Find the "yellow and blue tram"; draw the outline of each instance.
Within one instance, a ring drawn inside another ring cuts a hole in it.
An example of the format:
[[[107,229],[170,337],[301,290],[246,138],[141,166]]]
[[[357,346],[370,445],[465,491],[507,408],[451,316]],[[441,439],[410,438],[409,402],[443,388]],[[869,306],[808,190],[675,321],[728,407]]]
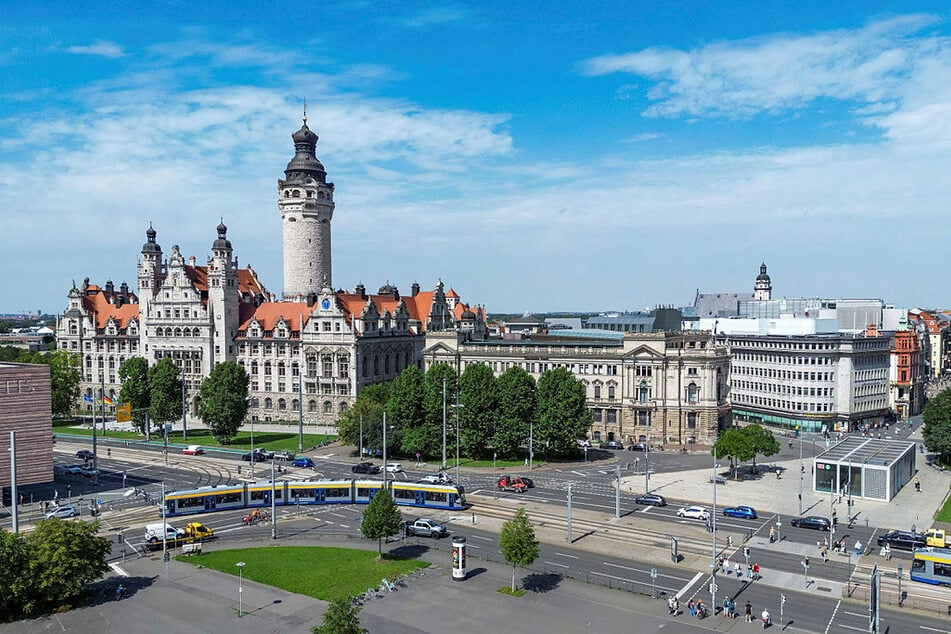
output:
[[[910,577],[914,581],[935,585],[942,585],[951,586],[951,549],[945,549],[932,547],[919,548],[914,551]]]
[[[308,481],[281,481],[272,485],[270,481],[221,486],[212,486],[189,490],[170,492],[165,495],[164,505],[168,517],[217,511],[271,506],[273,493],[275,506],[284,506],[338,504],[367,504],[383,488],[383,482],[378,480],[312,480]],[[456,485],[417,483],[388,481],[385,486],[390,490],[396,504],[402,506],[456,510],[466,508],[464,488]]]

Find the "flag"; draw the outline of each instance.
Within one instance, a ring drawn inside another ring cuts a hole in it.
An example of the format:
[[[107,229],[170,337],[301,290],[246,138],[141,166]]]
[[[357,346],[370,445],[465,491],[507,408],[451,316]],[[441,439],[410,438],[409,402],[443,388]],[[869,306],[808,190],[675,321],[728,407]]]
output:
[[[114,405],[114,400],[108,396],[103,396],[103,400],[104,404],[109,405]]]
[[[90,403],[94,403],[94,399],[89,395],[88,394],[84,394],[82,399],[86,402]]]

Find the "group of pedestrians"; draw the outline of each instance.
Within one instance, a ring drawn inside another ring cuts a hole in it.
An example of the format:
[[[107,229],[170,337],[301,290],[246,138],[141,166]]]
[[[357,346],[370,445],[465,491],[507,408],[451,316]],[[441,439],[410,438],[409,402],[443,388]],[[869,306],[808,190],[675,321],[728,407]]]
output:
[[[738,562],[731,562],[725,558],[720,558],[718,562],[723,575],[734,575],[738,578],[742,578],[744,574],[744,565]],[[760,579],[760,568],[759,564],[754,563],[746,566],[746,576],[749,581],[754,581]]]
[[[688,613],[691,617],[704,618],[709,615],[708,609],[702,600],[695,601],[691,598],[687,604],[687,609]],[[726,618],[734,619],[739,617],[735,600],[731,597],[728,597],[723,600],[723,611],[722,616]],[[676,596],[671,596],[668,600],[668,614],[676,616],[681,613],[679,601]],[[743,607],[745,619],[748,624],[754,622],[754,610],[751,602],[747,600]],[[760,618],[764,629],[771,624],[771,616],[767,609],[763,609]]]

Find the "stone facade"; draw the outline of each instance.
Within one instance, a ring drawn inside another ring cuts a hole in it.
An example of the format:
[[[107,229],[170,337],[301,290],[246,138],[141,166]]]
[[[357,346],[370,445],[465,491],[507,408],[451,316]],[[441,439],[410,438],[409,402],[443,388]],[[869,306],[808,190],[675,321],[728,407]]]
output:
[[[615,440],[677,446],[696,443],[712,444],[719,430],[730,424],[730,410],[728,402],[729,360],[726,346],[715,345],[710,332],[672,333],[628,333],[614,340],[535,336],[522,340],[465,341],[452,332],[427,332],[423,360],[425,369],[435,363],[448,363],[462,373],[469,364],[484,363],[498,376],[512,366],[522,367],[537,380],[544,371],[560,367],[567,369],[584,384],[592,417],[590,436],[594,441]]]

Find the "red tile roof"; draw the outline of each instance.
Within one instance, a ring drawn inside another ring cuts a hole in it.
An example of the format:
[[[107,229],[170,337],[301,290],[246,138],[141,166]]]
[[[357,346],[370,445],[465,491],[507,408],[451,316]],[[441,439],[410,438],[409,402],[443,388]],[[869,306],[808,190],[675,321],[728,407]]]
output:
[[[131,319],[138,319],[139,311],[137,296],[128,293],[126,301],[130,302],[120,306],[110,303],[110,298],[114,299],[121,294],[115,292],[109,293],[94,285],[85,286],[85,293],[82,299],[84,311],[94,316],[97,330],[104,329],[110,318],[115,318],[118,329],[123,330],[127,328]]]

